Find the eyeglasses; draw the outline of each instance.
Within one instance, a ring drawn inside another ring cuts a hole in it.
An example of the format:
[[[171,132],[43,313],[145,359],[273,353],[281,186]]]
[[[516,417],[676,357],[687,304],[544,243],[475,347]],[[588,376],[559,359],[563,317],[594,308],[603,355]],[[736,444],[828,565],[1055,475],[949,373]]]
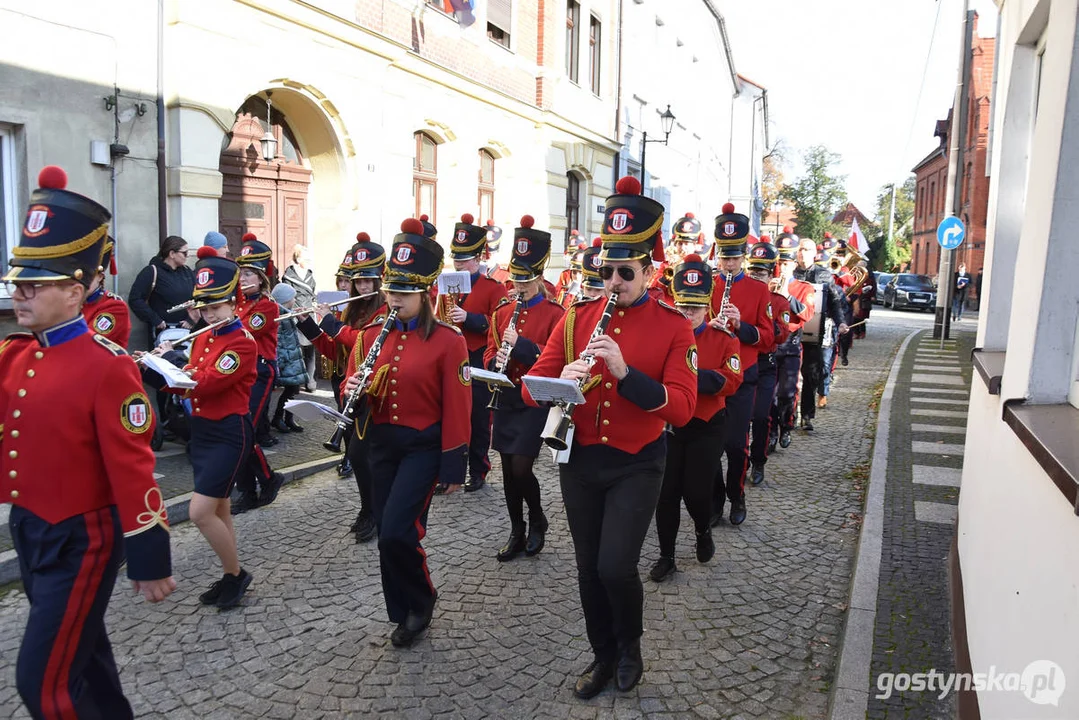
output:
[[[183,249],[185,250],[176,250],[172,251],[187,257],[189,254],[189,249]]]
[[[8,294],[13,297],[18,290],[23,298],[29,300],[34,299],[39,288],[50,287],[65,285],[70,283],[18,282],[14,281],[10,281],[5,283]]]
[[[636,275],[636,270],[628,266],[620,266],[616,267],[604,265],[598,269],[598,273],[604,281],[608,281],[612,279],[616,270],[620,278],[624,281],[628,282],[633,281]]]

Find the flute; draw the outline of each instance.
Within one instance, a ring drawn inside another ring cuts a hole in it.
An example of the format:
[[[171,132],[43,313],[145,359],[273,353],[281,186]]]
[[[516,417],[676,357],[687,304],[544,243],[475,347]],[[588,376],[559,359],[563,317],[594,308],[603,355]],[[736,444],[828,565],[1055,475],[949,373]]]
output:
[[[195,331],[189,333],[175,340],[169,341],[174,347],[184,343],[206,332],[232,322],[235,318],[234,317],[221,320]],[[143,355],[136,359],[136,363],[140,363],[146,355],[152,354],[152,352]]]
[[[318,305],[293,311],[280,315],[276,318],[275,323],[289,318],[313,313],[317,311]],[[369,298],[378,294],[378,291],[355,296],[327,304],[327,306],[333,308],[339,306],[344,305],[356,300]]]
[[[195,301],[192,299],[174,306],[167,309],[166,314],[170,314],[178,311],[187,309],[193,306]]]

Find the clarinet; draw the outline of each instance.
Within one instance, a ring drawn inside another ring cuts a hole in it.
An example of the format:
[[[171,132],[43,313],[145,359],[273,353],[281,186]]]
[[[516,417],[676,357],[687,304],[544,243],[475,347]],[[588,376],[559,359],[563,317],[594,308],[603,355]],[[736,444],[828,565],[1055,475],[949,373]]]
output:
[[[361,380],[349,395],[342,411],[346,419],[338,421],[331,439],[323,443],[323,447],[336,453],[340,453],[342,440],[351,427],[356,418],[359,405],[374,372],[374,367],[386,338],[397,317],[398,309],[392,309],[387,316],[378,336],[370,349],[358,371]]]
[[[729,305],[732,285],[732,273],[727,271],[724,275],[725,285],[724,292],[721,300],[720,313],[721,317],[724,308]],[[733,337],[736,334],[729,328],[727,319],[724,316],[723,325],[723,330]]]
[[[515,305],[508,327],[512,327],[516,330],[519,315],[525,303],[522,296],[518,293]],[[509,354],[513,347],[507,342],[504,339],[500,348],[506,354],[506,359],[497,369],[499,373],[505,374],[509,359]],[[491,398],[488,405],[488,409],[495,410],[499,409],[499,399],[501,390],[501,386],[497,386],[492,389]]]
[[[575,406],[572,402],[552,408],[552,413],[561,413],[559,417],[553,431],[542,438],[548,446],[559,451],[565,451],[568,447],[568,432],[573,427],[572,414]],[[617,293],[612,293],[608,300],[603,313],[589,340],[589,344],[598,337],[604,334],[613,314],[618,295]],[[596,359],[593,353],[585,352],[581,354],[580,359],[586,362],[589,368],[595,365]],[[578,381],[578,389],[582,391],[589,377],[585,376]],[[551,426],[551,417],[547,424]]]

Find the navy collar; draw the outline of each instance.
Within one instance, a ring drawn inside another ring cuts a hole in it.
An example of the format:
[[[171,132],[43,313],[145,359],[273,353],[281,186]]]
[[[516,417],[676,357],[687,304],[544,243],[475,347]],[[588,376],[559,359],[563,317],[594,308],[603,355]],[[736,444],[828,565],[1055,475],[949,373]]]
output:
[[[525,308],[530,309],[534,307],[543,301],[545,297],[542,292],[540,292],[532,298],[525,302]]]
[[[53,347],[69,341],[89,332],[89,327],[81,314],[77,317],[49,328],[40,333],[34,333],[42,347]]]
[[[260,288],[260,290],[253,294],[245,295],[246,300],[251,302],[255,302],[262,297],[262,292]]]
[[[406,323],[404,323],[400,320],[395,320],[394,325],[395,329],[402,332],[410,332],[415,331],[419,323],[419,315]]]
[[[226,335],[242,328],[242,321],[235,316],[232,321],[211,331],[214,337]]]
[[[646,289],[641,297],[632,303],[630,307],[638,307],[646,303],[651,299],[651,296]]]
[[[477,272],[470,274],[470,278],[472,287],[474,288],[480,277],[482,273],[479,269]]]
[[[694,335],[697,336],[703,333],[708,326],[708,322],[706,321],[694,329]]]
[[[744,270],[740,270],[737,274],[733,276],[731,282],[733,284],[744,278],[745,274]]]
[[[85,303],[90,304],[95,303],[103,297],[105,293],[104,287],[102,286],[97,289],[87,297]]]

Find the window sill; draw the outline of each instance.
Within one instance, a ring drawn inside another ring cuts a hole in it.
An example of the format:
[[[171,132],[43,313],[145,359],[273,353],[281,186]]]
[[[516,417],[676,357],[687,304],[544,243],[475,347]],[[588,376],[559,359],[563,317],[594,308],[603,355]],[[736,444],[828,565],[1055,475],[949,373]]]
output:
[[[489,42],[494,45],[500,48],[508,53],[512,55],[516,54],[513,49],[509,46],[488,37]]]
[[[985,383],[990,395],[999,395],[1005,362],[1005,352],[987,351],[976,347],[972,352],[972,364]]]
[[[1079,515],[1079,446],[1074,442],[1079,433],[1079,410],[1069,404],[1051,405],[1024,405],[1021,399],[1005,401],[1003,418],[1030,452]]]

